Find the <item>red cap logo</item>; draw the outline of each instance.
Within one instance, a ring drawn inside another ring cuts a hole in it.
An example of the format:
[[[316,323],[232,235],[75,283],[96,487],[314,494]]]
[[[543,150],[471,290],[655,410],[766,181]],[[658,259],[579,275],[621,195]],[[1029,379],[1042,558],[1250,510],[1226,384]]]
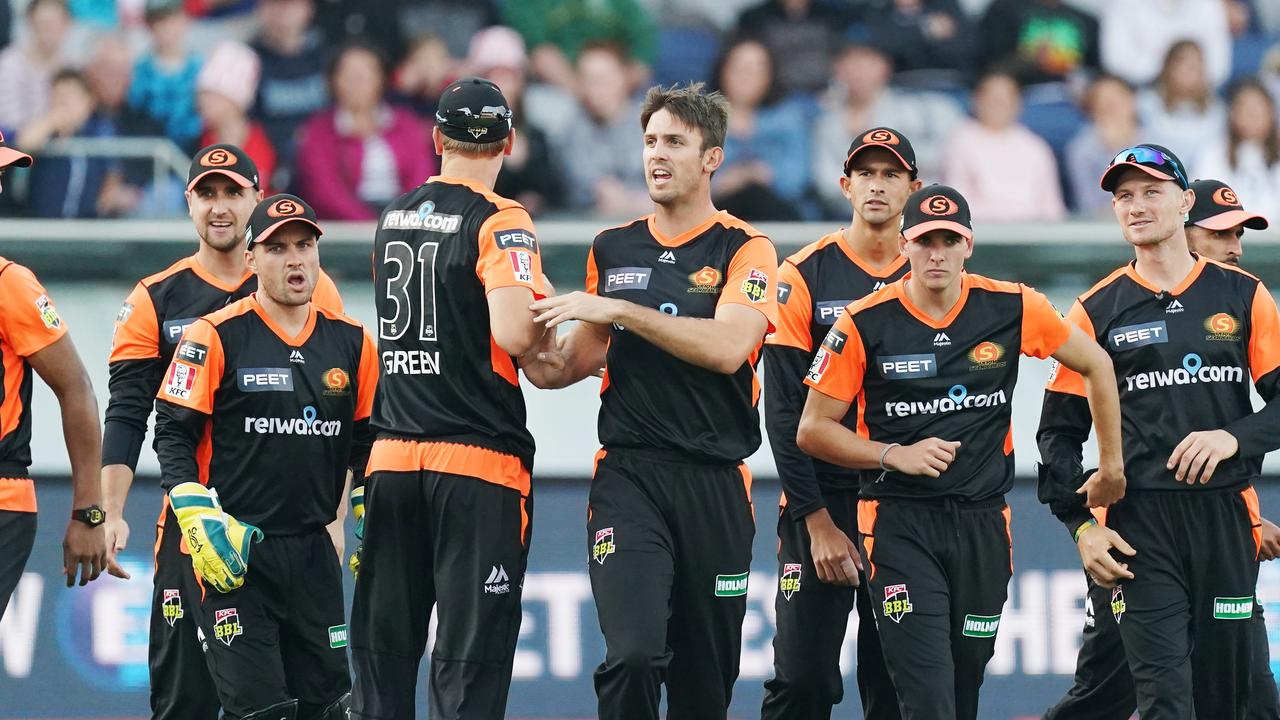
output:
[[[224,167],[234,165],[238,162],[237,156],[222,148],[218,148],[210,151],[200,158],[200,165],[208,167]]]
[[[875,143],[891,145],[896,145],[900,142],[898,137],[893,133],[885,129],[877,129],[867,133],[861,140],[865,143]]]
[[[957,204],[949,198],[943,195],[933,195],[921,202],[920,209],[923,213],[934,216],[946,216],[956,214],[959,210]]]
[[[268,216],[274,218],[293,216],[304,214],[304,209],[292,199],[285,198],[277,201],[270,206],[267,211]]]
[[[1215,192],[1212,198],[1216,204],[1224,206],[1235,207],[1240,205],[1238,198],[1232,189],[1228,187],[1222,187]]]

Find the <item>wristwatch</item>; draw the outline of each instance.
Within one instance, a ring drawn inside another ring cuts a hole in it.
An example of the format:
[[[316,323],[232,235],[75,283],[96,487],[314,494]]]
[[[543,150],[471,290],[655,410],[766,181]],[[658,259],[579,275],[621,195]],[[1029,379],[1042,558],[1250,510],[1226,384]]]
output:
[[[79,521],[91,527],[96,527],[103,524],[106,518],[106,514],[99,505],[92,505],[84,508],[73,510],[71,516],[73,520]]]

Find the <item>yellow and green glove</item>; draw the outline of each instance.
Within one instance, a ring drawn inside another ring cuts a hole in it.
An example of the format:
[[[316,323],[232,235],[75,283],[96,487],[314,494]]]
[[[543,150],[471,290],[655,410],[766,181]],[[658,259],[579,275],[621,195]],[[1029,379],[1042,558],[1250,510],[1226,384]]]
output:
[[[351,490],[350,499],[352,514],[355,520],[355,535],[358,541],[363,539],[365,524],[365,513],[364,498],[365,486],[362,485]],[[361,542],[350,557],[348,565],[354,577],[358,577],[363,546]]]
[[[242,586],[247,572],[247,560],[252,543],[263,539],[263,532],[255,526],[242,523],[225,513],[218,501],[216,491],[195,482],[186,482],[173,487],[169,493],[170,503],[178,521],[192,560],[193,567],[203,581],[224,594]]]

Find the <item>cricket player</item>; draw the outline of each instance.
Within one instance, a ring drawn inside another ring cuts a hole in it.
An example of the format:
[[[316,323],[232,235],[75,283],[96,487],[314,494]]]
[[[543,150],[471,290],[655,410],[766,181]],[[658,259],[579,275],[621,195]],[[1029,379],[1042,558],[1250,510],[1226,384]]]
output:
[[[798,430],[798,447],[821,460],[864,471],[858,507],[859,534],[884,655],[903,718],[975,719],[986,664],[992,656],[1012,568],[1010,513],[1004,499],[1014,480],[1011,404],[1020,356],[1053,357],[1079,370],[1088,383],[1088,401],[1096,416],[1103,469],[1077,489],[1090,505],[1106,505],[1123,495],[1124,473],[1119,450],[1119,407],[1108,356],[1082,332],[1072,329],[1041,294],[1027,287],[963,272],[974,242],[967,201],[950,186],[933,185],[914,192],[905,203],[900,248],[911,266],[908,276],[850,305],[819,347],[805,381],[811,388]],[[843,424],[856,403],[860,413],[862,434]]]
[[[520,600],[529,547],[532,507],[530,480],[534,451],[518,377],[518,358],[537,346],[544,332],[528,306],[544,293],[538,240],[530,216],[519,203],[496,195],[491,188],[516,141],[510,106],[496,85],[480,78],[462,78],[443,90],[432,139],[442,158],[441,173],[392,202],[381,215],[373,246],[381,376],[372,422],[377,432],[366,479],[363,549],[352,614],[352,644],[356,678],[352,718],[414,719],[416,680],[434,605],[439,617],[430,669],[430,718],[500,719],[504,716],[521,616]]]
[[[34,483],[30,476],[32,423],[32,370],[54,391],[62,414],[64,438],[72,468],[73,508],[63,542],[63,569],[68,587],[96,579],[107,566],[108,555],[96,468],[100,457],[98,410],[90,379],[75,349],[66,326],[48,294],[30,270],[0,256],[0,376],[4,381],[0,394],[0,619],[4,615],[11,595],[20,580],[35,539],[37,506]],[[0,179],[9,166],[30,167],[33,158],[6,145],[0,133]]]
[[[775,600],[777,631],[773,641],[775,677],[767,682],[761,717],[768,720],[790,718],[827,718],[844,695],[839,656],[850,611],[856,606],[858,613],[857,676],[864,716],[873,720],[896,720],[899,716],[896,695],[885,667],[866,584],[857,585],[846,569],[861,564],[856,545],[859,472],[811,458],[796,447],[796,434],[807,391],[803,381],[816,349],[848,304],[903,277],[909,266],[899,250],[901,219],[908,195],[920,188],[913,146],[903,134],[891,128],[877,126],[857,136],[848,150],[840,184],[853,209],[849,227],[828,234],[788,258],[779,268],[778,331],[767,337],[764,352],[766,426],[784,491],[778,521],[780,583]],[[860,414],[852,413],[844,419],[846,427],[857,430]]]
[[[240,147],[222,143],[198,150],[189,168],[186,197],[198,242],[197,252],[138,282],[122,305],[115,322],[110,357],[109,399],[103,428],[102,485],[112,557],[127,546],[130,530],[122,515],[156,397],[184,330],[196,319],[250,295],[258,288],[258,276],[245,264],[245,225],[262,196],[256,164]],[[217,720],[220,706],[189,609],[199,601],[199,589],[194,583],[175,518],[166,502],[158,514],[149,641],[150,700],[153,720]],[[321,270],[313,302],[338,314],[344,308],[333,281]],[[108,571],[122,578],[128,575],[113,561]]]
[[[377,377],[376,348],[359,323],[310,302],[320,275],[318,242],[321,232],[314,211],[298,197],[284,194],[268,197],[255,207],[246,226],[245,262],[258,278],[258,291],[190,324],[179,343],[157,398],[156,447],[169,504],[183,537],[185,569],[200,585],[192,613],[205,639],[209,669],[227,720],[346,720],[350,687],[341,564],[327,528],[346,501],[343,490],[349,468],[360,478],[373,438],[369,423]]]
[[[775,327],[777,257],[771,241],[758,230],[712,205],[710,177],[722,164],[729,105],[721,95],[693,86],[649,89],[641,111],[644,167],[654,214],[598,234],[588,257],[586,291],[539,301],[532,306],[549,328],[574,319],[579,325],[524,367],[532,381],[543,387],[563,387],[604,368],[599,423],[600,450],[590,491],[587,534],[591,582],[607,655],[594,674],[600,719],[657,718],[662,684],[667,686],[669,718],[725,717],[738,671],[754,527],[749,473],[743,460],[760,446],[757,367],[763,335]]]
[[[1120,155],[1104,177],[1103,188],[1113,190],[1115,210],[1127,240],[1135,246],[1137,262],[1099,283],[1076,304],[1069,317],[1078,324],[1091,324],[1114,357],[1126,418],[1126,454],[1136,458],[1145,477],[1129,469],[1134,488],[1133,507],[1164,520],[1162,509],[1146,509],[1162,498],[1184,498],[1190,514],[1201,501],[1236,504],[1253,536],[1242,552],[1249,558],[1273,559],[1279,549],[1274,525],[1256,516],[1256,497],[1247,489],[1248,471],[1237,470],[1218,493],[1181,493],[1160,453],[1175,454],[1182,440],[1198,430],[1220,427],[1234,417],[1247,428],[1250,405],[1242,371],[1236,387],[1223,387],[1222,380],[1199,383],[1199,367],[1206,362],[1206,348],[1217,352],[1226,338],[1192,324],[1205,306],[1221,306],[1209,296],[1217,285],[1229,297],[1243,291],[1255,301],[1258,287],[1235,287],[1243,228],[1266,229],[1266,218],[1246,212],[1231,189],[1215,179],[1189,183],[1178,159],[1159,146],[1140,146]],[[1075,394],[1075,376],[1059,371],[1047,389],[1039,436],[1042,458],[1040,495],[1072,532],[1083,555],[1104,563],[1102,568],[1089,569],[1088,612],[1074,685],[1045,718],[1128,718],[1140,705],[1131,668],[1135,668],[1133,652],[1126,654],[1125,624],[1134,625],[1132,583],[1116,586],[1113,579],[1136,576],[1135,560],[1104,558],[1100,552],[1113,543],[1127,553],[1134,549],[1105,528],[1093,529],[1100,520],[1114,528],[1123,507],[1108,515],[1083,513],[1074,499],[1060,489],[1080,473],[1088,417]],[[1190,644],[1186,628],[1164,627],[1163,651],[1152,654],[1150,635],[1139,651],[1144,679],[1171,688],[1174,680],[1158,681],[1167,672],[1186,680],[1170,701],[1151,699],[1142,717],[1188,717],[1193,704],[1214,717],[1280,718],[1260,604],[1246,623],[1227,623],[1225,629],[1241,647],[1228,650],[1200,633],[1219,634],[1218,616],[1180,588],[1158,602],[1164,610],[1152,612],[1153,590],[1141,591],[1146,605],[1136,623],[1156,623],[1170,611],[1190,612],[1191,634],[1205,639]],[[1209,668],[1193,658],[1188,667],[1172,652],[1194,646],[1217,654],[1252,679],[1246,696],[1239,677],[1212,691],[1202,685],[1192,692],[1189,676]],[[1141,384],[1134,371],[1174,360],[1188,373],[1184,383],[1170,374],[1172,392]],[[1171,555],[1160,552],[1161,557],[1143,559],[1151,580],[1166,581],[1180,576],[1166,567]],[[1147,274],[1154,264],[1158,273],[1167,265],[1183,270],[1163,272],[1165,283],[1153,290]],[[1204,418],[1195,411],[1170,413],[1173,405],[1188,409],[1212,397]],[[1184,203],[1183,184],[1194,194],[1182,223],[1174,226]],[[1227,565],[1247,574],[1246,563],[1227,554]],[[1237,360],[1252,363],[1249,348],[1236,348]],[[1266,375],[1252,368],[1266,398]],[[1150,427],[1158,416],[1162,431],[1152,439]],[[1212,452],[1196,464],[1222,462]],[[1226,509],[1227,527],[1241,524]],[[1143,184],[1150,186],[1150,195],[1134,196]],[[1104,304],[1118,301],[1134,307],[1129,310]],[[1219,562],[1191,554],[1191,559],[1207,564]],[[1193,255],[1179,246],[1183,233]],[[1127,178],[1139,183],[1120,190]],[[1147,306],[1161,305],[1163,313]]]

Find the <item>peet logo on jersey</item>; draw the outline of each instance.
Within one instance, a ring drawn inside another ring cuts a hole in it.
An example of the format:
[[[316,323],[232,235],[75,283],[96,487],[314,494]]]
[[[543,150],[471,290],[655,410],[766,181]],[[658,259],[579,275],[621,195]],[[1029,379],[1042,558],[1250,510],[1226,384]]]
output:
[[[847,334],[833,327],[827,334],[821,344],[821,347],[825,348],[837,354],[841,354],[847,342],[848,338]]]
[[[1201,356],[1195,353],[1190,353],[1183,357],[1182,367],[1166,370],[1138,373],[1124,378],[1125,388],[1129,392],[1169,386],[1190,385],[1200,383],[1234,383],[1243,382],[1245,377],[1244,369],[1236,366],[1213,366],[1205,365]]]
[[[510,585],[509,578],[503,565],[492,566],[491,572],[483,584],[483,592],[486,594],[491,594],[495,595],[506,594],[510,592]]]
[[[1113,350],[1120,351],[1153,344],[1162,344],[1168,342],[1168,333],[1165,321],[1154,322],[1131,325],[1114,328],[1108,334],[1107,343]]]
[[[887,380],[901,380],[936,377],[938,371],[935,354],[924,354],[897,355],[887,356],[877,356],[876,361],[882,376]]]
[[[238,389],[243,392],[292,392],[294,388],[292,368],[239,368],[236,373]]]
[[[806,379],[815,384],[820,383],[831,362],[831,353],[824,347],[820,347],[813,357],[810,367],[806,374]]]
[[[49,329],[57,329],[61,327],[62,323],[61,319],[51,300],[44,294],[35,299],[34,303],[38,310],[42,323]]]
[[[532,264],[533,266],[532,256],[529,252],[521,250],[511,250],[508,253],[514,279],[518,282],[525,283],[533,283]]]
[[[742,597],[747,595],[748,587],[749,571],[737,574],[720,574],[716,576],[714,593],[715,597]]]
[[[596,532],[592,550],[592,559],[602,566],[608,556],[615,553],[616,549],[613,527],[600,529]]]
[[[853,301],[849,300],[832,300],[830,301],[820,301],[815,304],[815,320],[818,324],[825,325],[833,325],[844,313],[846,307]]]
[[[208,349],[205,345],[189,340],[185,340],[180,343],[175,352],[175,358],[190,364],[203,367],[207,358]]]
[[[884,590],[884,600],[882,604],[883,615],[896,623],[900,623],[902,618],[913,611],[913,607],[909,598],[909,594],[906,584],[887,585]]]
[[[176,342],[180,339],[187,328],[199,318],[186,318],[167,321],[163,324],[162,329],[164,337],[168,342],[172,343]]]
[[[462,217],[458,215],[435,213],[436,204],[432,201],[425,201],[415,210],[399,210],[389,211],[383,216],[382,229],[401,230],[421,230],[446,234],[454,233],[459,229]]]
[[[163,588],[162,612],[162,616],[165,622],[171,627],[175,626],[176,621],[182,619],[185,615],[182,604],[180,592],[178,589],[173,589]]]
[[[645,267],[620,267],[607,269],[605,275],[604,292],[609,293],[624,290],[647,290],[653,268]]]
[[[1209,333],[1205,339],[1211,341],[1235,342],[1241,340],[1241,324],[1237,318],[1226,313],[1217,313],[1204,320],[1204,327]]]
[[[1007,361],[1002,359],[1005,354],[1004,347],[991,341],[984,341],[975,346],[968,354],[967,358],[971,361],[970,371],[976,371],[1003,368],[1007,365]]]
[[[1005,391],[1001,389],[989,394],[970,394],[966,386],[957,384],[951,387],[945,397],[924,401],[898,401],[885,403],[885,412],[888,417],[905,417],[915,415],[920,415],[946,413],[975,408],[989,408],[1007,404],[1008,400]]]
[[[777,302],[780,304],[785,305],[789,299],[792,289],[792,285],[788,283],[779,281],[778,285],[777,296]]]
[[[236,608],[215,610],[214,637],[229,647],[235,637],[243,635],[243,629]]]
[[[723,276],[719,270],[706,265],[702,269],[687,276],[692,286],[687,289],[687,293],[704,294],[719,294]]]
[[[962,635],[967,637],[980,638],[995,638],[1001,618],[1000,614],[989,616],[966,614],[962,628]]]
[[[344,369],[335,367],[326,371],[322,377],[322,381],[325,387],[323,394],[327,396],[344,396],[349,394],[350,382],[349,374]]]
[[[1254,600],[1253,595],[1245,597],[1215,597],[1213,607],[1213,619],[1218,620],[1248,620],[1253,616]]]
[[[751,303],[761,303],[767,300],[768,281],[768,276],[765,272],[755,269],[751,269],[746,279],[744,279],[740,287],[740,291],[748,298]]]
[[[198,369],[181,362],[174,361],[170,365],[165,381],[164,391],[167,396],[182,400],[189,400],[198,374]]]
[[[303,408],[302,417],[288,418],[246,416],[244,420],[244,432],[263,435],[285,435],[335,437],[341,433],[343,424],[341,420],[319,420],[317,408],[309,405]]]
[[[527,249],[535,253],[539,253],[539,246],[536,237],[532,231],[523,229],[511,229],[494,232],[494,237],[498,248],[504,250],[519,248]]]
[[[782,572],[779,579],[779,590],[783,595],[785,600],[789,602],[793,594],[800,591],[801,587],[801,581],[802,565],[798,563],[788,563],[783,565]]]

